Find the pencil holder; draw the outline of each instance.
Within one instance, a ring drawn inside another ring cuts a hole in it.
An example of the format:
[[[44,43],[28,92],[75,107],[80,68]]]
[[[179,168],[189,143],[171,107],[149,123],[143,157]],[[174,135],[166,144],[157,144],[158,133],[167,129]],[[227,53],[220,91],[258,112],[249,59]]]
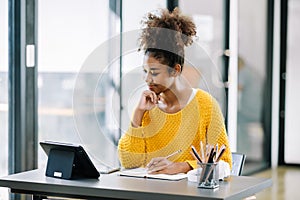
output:
[[[218,188],[219,186],[219,174],[218,163],[198,163],[198,171],[199,169],[198,176],[200,176],[196,178],[198,178],[198,188],[204,188],[211,189]],[[200,171],[201,168],[201,173]]]

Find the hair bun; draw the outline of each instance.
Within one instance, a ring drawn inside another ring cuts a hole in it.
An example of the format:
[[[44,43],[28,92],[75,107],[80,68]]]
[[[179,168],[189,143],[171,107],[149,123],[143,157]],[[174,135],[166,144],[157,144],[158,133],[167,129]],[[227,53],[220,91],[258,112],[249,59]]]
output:
[[[184,47],[189,45],[193,43],[193,38],[196,34],[196,27],[194,23],[190,17],[181,14],[180,9],[176,8],[171,12],[166,9],[162,9],[156,10],[159,12],[154,13],[152,12],[148,13],[141,23],[142,23],[143,30],[140,39],[140,46],[142,49],[155,48],[158,46],[169,47],[172,51],[179,52],[183,51]],[[166,31],[166,29],[172,30],[174,31]]]

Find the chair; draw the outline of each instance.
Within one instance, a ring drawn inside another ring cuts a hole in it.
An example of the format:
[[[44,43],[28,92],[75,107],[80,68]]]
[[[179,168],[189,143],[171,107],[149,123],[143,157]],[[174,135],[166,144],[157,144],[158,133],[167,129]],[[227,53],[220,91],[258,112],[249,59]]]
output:
[[[232,153],[232,166],[231,175],[239,176],[243,174],[242,173],[246,157],[246,155],[244,154],[233,152]]]

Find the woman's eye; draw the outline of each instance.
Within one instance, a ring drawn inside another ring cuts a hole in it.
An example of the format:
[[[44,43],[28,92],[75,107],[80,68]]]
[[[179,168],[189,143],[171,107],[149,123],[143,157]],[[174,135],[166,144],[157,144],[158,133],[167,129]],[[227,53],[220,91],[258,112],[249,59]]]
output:
[[[158,75],[159,74],[154,71],[154,70],[150,70],[151,75],[154,76]]]
[[[151,70],[149,73],[153,76],[156,76],[160,73],[155,73],[155,72]],[[143,73],[146,74],[149,72],[147,70],[143,70]]]

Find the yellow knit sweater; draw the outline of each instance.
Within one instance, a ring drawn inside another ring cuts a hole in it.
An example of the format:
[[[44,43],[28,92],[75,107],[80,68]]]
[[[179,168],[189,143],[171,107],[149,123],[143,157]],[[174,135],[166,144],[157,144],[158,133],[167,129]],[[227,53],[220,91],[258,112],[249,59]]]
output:
[[[232,166],[232,159],[222,113],[216,100],[209,94],[202,90],[198,89],[194,98],[180,111],[173,114],[169,114],[162,111],[157,107],[145,112],[143,118],[141,127],[135,128],[130,126],[128,130],[121,138],[118,145],[119,159],[124,168],[144,167],[152,158],[166,156],[180,149],[182,150],[182,153],[172,156],[169,160],[176,162],[188,162],[192,168],[196,168],[197,164],[196,161],[190,153],[191,149],[191,145],[194,145],[199,153],[200,143],[201,140],[205,146],[205,144],[220,145],[225,144],[227,148],[221,159],[229,163],[230,167]]]

